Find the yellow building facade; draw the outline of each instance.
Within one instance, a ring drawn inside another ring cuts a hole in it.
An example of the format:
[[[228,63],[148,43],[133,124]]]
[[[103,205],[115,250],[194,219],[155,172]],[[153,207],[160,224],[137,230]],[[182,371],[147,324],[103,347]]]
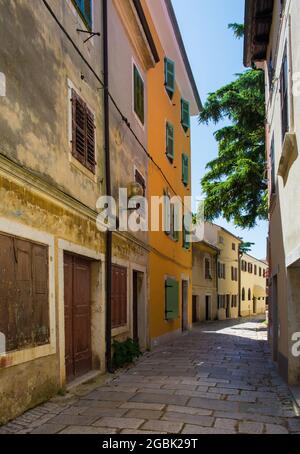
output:
[[[215,247],[203,241],[193,244],[193,270],[192,287],[193,291],[192,302],[192,319],[193,323],[201,321],[208,321],[215,320],[217,316],[217,265],[219,250]]]
[[[257,259],[247,254],[243,254],[241,261],[241,316],[249,316],[257,314],[264,314],[266,310],[267,298],[267,277],[268,265],[264,262]]]
[[[182,199],[191,195],[191,174],[190,170],[191,156],[190,115],[198,114],[201,104],[180,34],[171,2],[162,2],[144,1],[143,5],[161,62],[148,72],[148,149],[152,159],[149,163],[148,184],[149,206],[151,206],[151,197],[178,196]],[[149,258],[149,290],[150,294],[149,313],[149,327],[151,344],[155,345],[190,328],[192,320],[192,254],[191,247],[185,243],[182,232],[175,232],[172,227],[166,230],[160,221],[159,231],[150,231],[149,236],[150,253]],[[161,219],[164,208],[161,206]]]

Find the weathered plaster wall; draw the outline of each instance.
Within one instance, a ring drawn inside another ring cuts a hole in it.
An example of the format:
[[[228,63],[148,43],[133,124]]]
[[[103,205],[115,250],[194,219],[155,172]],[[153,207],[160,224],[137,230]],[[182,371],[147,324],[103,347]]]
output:
[[[294,332],[300,331],[300,320],[297,308],[298,300],[294,296],[298,295],[299,283],[299,270],[296,265],[300,257],[300,212],[298,206],[300,198],[299,180],[300,164],[299,154],[300,134],[300,127],[298,119],[300,114],[299,86],[300,58],[299,1],[295,0],[286,1],[283,17],[280,17],[281,1],[275,0],[274,5],[273,21],[267,57],[268,63],[272,55],[274,70],[274,82],[271,90],[267,64],[266,67],[266,86],[267,108],[268,134],[271,140],[274,136],[274,143],[276,187],[276,194],[272,195],[270,202],[270,211],[271,277],[273,279],[272,290],[271,338],[276,341],[278,336],[278,345],[273,346],[280,373],[289,381],[294,384],[297,378],[299,385],[299,364],[292,355],[291,348],[291,338]],[[295,133],[297,144],[295,158],[288,163],[286,174],[284,178],[278,175],[279,166],[282,156],[283,146],[281,111],[280,75],[285,48],[288,54],[289,127],[289,133]],[[275,280],[277,280],[277,306],[275,302]],[[278,322],[276,325],[276,311],[278,315]]]
[[[59,280],[58,241],[63,240],[102,256],[105,252],[105,237],[96,228],[96,201],[105,189],[103,145],[103,91],[100,84],[67,39],[41,1],[15,0],[0,0],[0,60],[1,70],[6,76],[7,94],[0,99],[0,218],[51,235],[54,240],[56,353],[38,358],[34,349],[25,355],[26,361],[12,367],[8,364],[6,355],[1,355],[0,368],[0,423],[49,398],[64,384],[63,376],[64,364],[63,307],[59,298],[62,289]],[[95,114],[96,132],[96,176],[71,157],[70,115],[70,81]],[[48,0],[50,5],[60,21],[97,74],[102,78],[102,40],[97,36],[84,45],[85,35],[75,30],[85,27],[71,1]],[[104,371],[103,357],[104,345],[104,314],[103,281],[98,268],[102,265],[99,260],[97,270],[93,269],[95,285],[92,304],[92,327],[93,345],[97,345],[93,352],[94,367]],[[94,2],[94,24],[96,31],[101,32],[101,2]]]

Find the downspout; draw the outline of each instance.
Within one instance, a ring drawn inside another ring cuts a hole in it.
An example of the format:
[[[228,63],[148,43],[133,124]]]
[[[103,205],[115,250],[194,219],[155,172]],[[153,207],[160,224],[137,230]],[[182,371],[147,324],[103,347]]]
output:
[[[241,260],[243,255],[240,250],[240,246],[238,249],[238,281],[239,279],[238,286],[238,290],[239,296],[238,294],[239,301],[239,305],[238,316],[241,317],[242,317],[241,310]]]
[[[216,288],[217,296],[216,294],[217,302],[217,319],[218,317],[218,303],[219,297],[218,293],[219,289],[219,284],[218,267],[218,263],[220,252],[217,252],[216,257]]]
[[[103,61],[104,83],[104,139],[105,161],[106,185],[106,195],[111,197],[110,145],[110,138],[109,129],[110,125],[109,116],[109,75],[108,26],[108,9],[107,0],[102,0],[103,30]],[[111,300],[112,278],[112,232],[109,228],[106,233],[106,308],[105,312],[106,316],[105,332],[106,346],[106,365],[107,371],[111,373],[113,372],[111,358],[111,331],[112,327],[111,320]]]

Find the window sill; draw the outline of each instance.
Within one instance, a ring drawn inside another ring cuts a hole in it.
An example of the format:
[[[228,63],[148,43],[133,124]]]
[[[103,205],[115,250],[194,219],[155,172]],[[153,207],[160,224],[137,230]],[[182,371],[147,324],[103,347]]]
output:
[[[52,355],[56,353],[56,349],[54,345],[46,344],[46,345],[35,347],[17,351],[9,352],[0,355],[0,370],[6,368],[15,366],[30,362],[43,357]]]
[[[96,184],[97,182],[97,177],[95,172],[95,174],[78,161],[71,153],[69,158],[71,166],[74,167],[88,178],[94,183]]]

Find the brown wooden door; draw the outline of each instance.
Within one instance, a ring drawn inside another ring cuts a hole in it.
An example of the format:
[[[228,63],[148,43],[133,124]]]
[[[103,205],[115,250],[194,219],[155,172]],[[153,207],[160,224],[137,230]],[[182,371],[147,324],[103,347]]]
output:
[[[111,294],[112,302],[112,328],[116,328],[124,326],[127,324],[127,269],[123,267],[115,265],[112,265],[112,296]]]
[[[138,272],[134,271],[133,274],[133,340],[138,341],[138,292]]]
[[[194,295],[192,297],[192,322],[195,323],[197,322],[197,297],[198,296]]]
[[[69,381],[90,371],[92,366],[91,339],[91,324],[90,303],[91,299],[90,294],[91,283],[90,262],[78,256],[69,254],[65,254],[64,259],[64,277],[65,299],[65,351],[66,373],[67,380]]]

